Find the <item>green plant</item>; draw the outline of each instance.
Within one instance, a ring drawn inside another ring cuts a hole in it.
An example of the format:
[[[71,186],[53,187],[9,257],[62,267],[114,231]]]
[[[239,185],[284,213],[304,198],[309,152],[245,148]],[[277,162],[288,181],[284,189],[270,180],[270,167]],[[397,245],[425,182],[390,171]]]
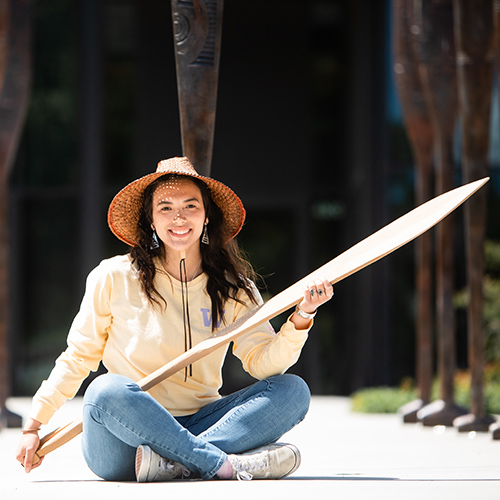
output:
[[[382,387],[366,388],[355,392],[351,397],[352,410],[356,412],[369,413],[395,413],[405,404],[418,398],[418,392],[409,379],[405,379],[399,387]],[[483,391],[485,412],[492,414],[500,414],[500,363],[486,365],[484,372],[484,384]],[[466,371],[459,371],[455,377],[455,399],[456,403],[466,408],[470,407],[470,373]],[[437,379],[433,382],[432,395],[432,400],[439,399],[439,380]]]
[[[500,242],[488,241],[485,244],[485,272],[483,284],[484,301],[483,306],[484,342],[484,349],[485,361],[488,363],[500,361]],[[469,295],[467,289],[457,292],[454,299],[455,307],[463,309],[467,308],[469,301]]]
[[[356,412],[367,413],[395,413],[399,408],[417,398],[417,392],[413,389],[409,390],[400,388],[382,387],[370,388],[362,389],[354,393],[351,398],[352,410]]]

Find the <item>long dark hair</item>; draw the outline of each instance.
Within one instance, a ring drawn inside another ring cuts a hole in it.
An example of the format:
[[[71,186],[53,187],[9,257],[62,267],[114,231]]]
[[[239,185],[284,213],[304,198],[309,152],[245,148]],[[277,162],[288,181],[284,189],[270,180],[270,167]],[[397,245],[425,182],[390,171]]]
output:
[[[212,310],[212,330],[216,329],[224,315],[224,304],[230,298],[242,303],[236,296],[240,289],[244,290],[252,303],[257,304],[257,300],[251,285],[251,281],[255,281],[257,277],[252,267],[234,239],[224,242],[223,221],[222,212],[212,199],[208,188],[204,182],[198,179],[175,174],[167,174],[153,181],[145,190],[138,225],[139,238],[137,244],[131,249],[130,253],[138,269],[141,287],[152,306],[167,307],[166,300],[158,291],[155,285],[156,268],[153,260],[156,256],[161,259],[165,258],[165,249],[161,241],[158,248],[151,248],[153,239],[152,220],[152,203],[153,195],[158,185],[173,179],[189,179],[200,189],[208,223],[207,227],[210,244],[200,244],[203,271],[208,275],[207,286],[207,292],[211,298]]]

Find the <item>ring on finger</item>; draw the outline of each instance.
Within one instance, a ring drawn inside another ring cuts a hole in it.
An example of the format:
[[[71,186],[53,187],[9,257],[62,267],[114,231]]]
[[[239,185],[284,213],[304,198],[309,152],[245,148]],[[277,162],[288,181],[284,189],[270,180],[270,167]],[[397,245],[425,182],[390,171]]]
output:
[[[311,288],[310,293],[311,297],[315,297],[314,296],[316,292],[316,290],[312,289]]]
[[[318,291],[318,295],[321,296],[325,293],[324,292],[323,289],[319,289]]]

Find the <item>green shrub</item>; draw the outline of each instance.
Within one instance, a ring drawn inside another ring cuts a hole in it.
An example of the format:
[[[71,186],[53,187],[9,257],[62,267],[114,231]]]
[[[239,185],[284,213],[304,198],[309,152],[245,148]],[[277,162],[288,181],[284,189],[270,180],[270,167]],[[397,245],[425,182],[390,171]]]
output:
[[[362,389],[351,395],[351,406],[353,411],[365,413],[396,413],[403,405],[414,400],[418,399],[418,390],[406,379],[400,387],[379,387]],[[485,366],[483,391],[485,412],[492,414],[500,414],[500,364],[490,365]],[[470,374],[466,371],[459,371],[455,378],[455,401],[458,405],[469,408],[471,404],[470,391]],[[432,400],[439,399],[439,382],[436,378],[433,384],[432,393]]]
[[[395,413],[399,408],[417,398],[417,392],[414,390],[408,390],[399,388],[383,387],[369,388],[360,390],[353,394],[351,398],[353,411],[365,413]]]
[[[488,240],[485,244],[485,273],[483,283],[484,303],[483,301],[484,349],[484,354],[486,362],[495,362],[500,361],[500,258],[500,243]],[[456,308],[463,309],[467,308],[469,301],[469,295],[467,289],[456,293],[454,299],[454,304]]]

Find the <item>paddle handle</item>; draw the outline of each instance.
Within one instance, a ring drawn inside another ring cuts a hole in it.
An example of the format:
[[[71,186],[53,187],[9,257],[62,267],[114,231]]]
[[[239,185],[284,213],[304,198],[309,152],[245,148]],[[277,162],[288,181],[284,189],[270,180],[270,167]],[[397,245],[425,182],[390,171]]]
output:
[[[33,458],[33,464],[36,464],[44,456],[68,442],[82,432],[83,427],[82,418],[78,418],[66,425],[58,428],[46,435],[41,439],[40,444]]]
[[[259,311],[259,306],[248,313],[239,320],[223,330],[226,334],[213,337],[208,339],[189,350],[138,382],[139,387],[145,392],[167,378],[217,349],[227,344],[232,340],[256,325],[253,321],[250,327],[242,328],[238,328],[241,324],[245,324],[255,313]],[[54,430],[42,438],[39,446],[33,460],[34,465],[42,457],[68,442],[82,432],[83,426],[82,418],[78,418],[68,424]]]

